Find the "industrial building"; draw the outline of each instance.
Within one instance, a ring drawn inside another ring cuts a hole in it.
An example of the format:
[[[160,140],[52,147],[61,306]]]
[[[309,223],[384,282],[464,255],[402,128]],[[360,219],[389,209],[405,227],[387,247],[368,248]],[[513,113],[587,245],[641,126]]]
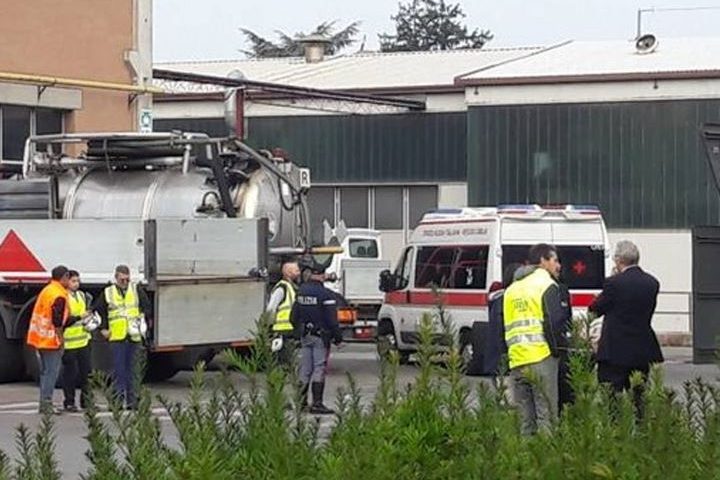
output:
[[[385,54],[372,52],[336,56],[312,63],[300,58],[156,64],[156,68],[225,77],[233,73],[251,80],[339,91],[419,100],[425,103],[424,111],[411,111],[364,104],[312,99],[250,98],[246,104],[248,142],[257,147],[282,147],[292,159],[311,168],[313,185],[310,197],[311,214],[318,238],[323,218],[334,224],[342,218],[349,227],[370,227],[382,230],[386,256],[393,259],[424,212],[442,206],[464,205],[466,201],[466,107],[464,87],[455,85],[454,77],[469,70],[468,65],[493,66],[540,49],[536,48],[514,48],[446,52]],[[223,92],[216,88],[159,82],[159,86],[179,93],[155,96],[155,130],[176,128],[203,131],[213,134],[225,134]]]
[[[0,146],[1,170],[7,171],[11,162],[21,159],[26,138],[31,134],[92,131],[140,130],[143,113],[148,119],[152,102],[149,85],[152,73],[152,28],[150,0],[79,0],[61,3],[51,0],[39,0],[31,2],[4,2],[0,23],[3,39],[0,43]]]
[[[246,106],[248,140],[256,146],[282,146],[295,160],[312,168],[314,187],[311,201],[314,219],[345,220],[350,225],[382,229],[386,253],[393,258],[422,213],[434,207],[509,203],[591,203],[601,206],[613,239],[630,237],[642,248],[644,265],[661,279],[662,289],[656,319],[657,329],[686,341],[690,330],[691,292],[691,226],[720,221],[720,204],[707,167],[698,130],[704,122],[720,121],[720,63],[712,53],[720,40],[661,38],[653,51],[638,52],[633,41],[565,42],[553,46],[448,52],[388,53],[361,52],[308,62],[301,58],[160,64],[156,68],[192,73],[236,77],[301,86],[423,100],[424,111],[361,111],[333,102],[250,100]],[[222,91],[163,84],[175,92],[155,98],[156,129],[187,128],[224,134]]]

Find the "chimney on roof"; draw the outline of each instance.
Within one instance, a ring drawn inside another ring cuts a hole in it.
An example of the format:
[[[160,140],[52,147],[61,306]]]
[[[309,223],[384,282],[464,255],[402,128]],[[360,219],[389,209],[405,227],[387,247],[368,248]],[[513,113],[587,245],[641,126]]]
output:
[[[322,35],[309,35],[299,39],[299,43],[304,47],[304,55],[306,63],[317,63],[323,61],[325,53],[326,47],[332,42]]]

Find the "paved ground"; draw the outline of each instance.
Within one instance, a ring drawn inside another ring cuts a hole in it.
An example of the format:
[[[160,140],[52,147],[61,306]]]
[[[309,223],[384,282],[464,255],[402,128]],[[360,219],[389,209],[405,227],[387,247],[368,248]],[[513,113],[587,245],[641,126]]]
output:
[[[0,448],[12,457],[16,455],[14,430],[21,422],[33,428],[38,424],[37,406],[37,388],[28,382],[15,384],[0,385]],[[365,397],[370,398],[375,394],[379,367],[374,351],[374,347],[370,345],[348,345],[333,355],[326,398],[331,400],[335,398],[336,389],[346,383],[345,373],[350,372],[354,375]],[[57,456],[66,478],[76,478],[88,468],[84,455],[88,445],[84,439],[85,431],[82,414],[65,414],[57,417],[56,430]],[[667,348],[665,352],[667,360],[664,366],[666,381],[670,386],[679,387],[685,380],[700,376],[707,380],[716,381],[720,375],[720,370],[714,365],[691,365],[691,349],[683,348]],[[190,380],[190,373],[184,371],[170,381],[152,386],[153,392],[162,394],[172,399],[182,399],[187,392]],[[168,442],[172,444],[176,440],[174,431],[164,410],[159,406],[153,410],[165,429]],[[413,380],[417,368],[410,365],[401,367],[399,374],[399,382],[404,383]],[[332,419],[328,418],[322,423],[326,428],[331,425]],[[467,378],[473,384],[485,380],[476,378]],[[61,391],[56,391],[56,402],[61,400]],[[218,372],[208,372],[207,375],[218,375]],[[110,413],[105,412],[100,414],[108,417]]]

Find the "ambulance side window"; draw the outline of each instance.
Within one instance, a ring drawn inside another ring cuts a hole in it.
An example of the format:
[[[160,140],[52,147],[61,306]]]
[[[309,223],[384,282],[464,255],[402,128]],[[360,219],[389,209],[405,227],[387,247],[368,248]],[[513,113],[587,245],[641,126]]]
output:
[[[413,247],[407,247],[403,253],[399,263],[396,268],[394,273],[397,280],[397,284],[396,285],[397,289],[403,289],[407,287],[409,283],[410,278],[411,266]]]
[[[482,289],[486,288],[487,263],[489,247],[485,245],[446,245],[444,246],[434,246],[420,247],[418,251],[415,272],[415,288],[464,289]]]

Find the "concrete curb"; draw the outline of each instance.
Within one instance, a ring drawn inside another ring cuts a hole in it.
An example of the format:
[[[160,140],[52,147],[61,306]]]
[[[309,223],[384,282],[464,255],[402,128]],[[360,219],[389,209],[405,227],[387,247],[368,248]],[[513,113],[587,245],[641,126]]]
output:
[[[692,347],[692,334],[684,332],[665,332],[663,333],[658,333],[657,336],[659,342],[661,346],[678,347]]]

